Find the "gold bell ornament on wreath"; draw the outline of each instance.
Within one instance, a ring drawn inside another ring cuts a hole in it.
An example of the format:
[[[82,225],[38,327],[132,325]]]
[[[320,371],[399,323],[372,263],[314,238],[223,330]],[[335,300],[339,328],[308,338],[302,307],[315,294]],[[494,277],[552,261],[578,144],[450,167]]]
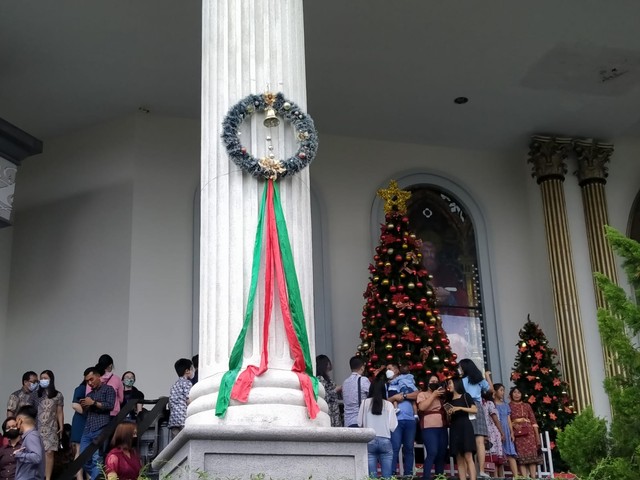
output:
[[[266,110],[265,117],[263,124],[266,128],[277,127],[280,123],[280,121],[277,116],[274,108],[269,106]]]

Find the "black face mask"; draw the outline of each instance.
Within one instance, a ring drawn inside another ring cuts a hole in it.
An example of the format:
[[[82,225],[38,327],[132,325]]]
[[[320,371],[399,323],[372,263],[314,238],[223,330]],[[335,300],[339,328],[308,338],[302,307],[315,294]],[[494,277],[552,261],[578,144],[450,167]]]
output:
[[[15,439],[19,437],[20,433],[18,429],[16,428],[11,428],[13,429],[8,429],[5,434],[5,437],[9,439]]]
[[[428,386],[429,390],[434,391],[438,390],[439,389],[441,385],[438,383],[429,383]]]

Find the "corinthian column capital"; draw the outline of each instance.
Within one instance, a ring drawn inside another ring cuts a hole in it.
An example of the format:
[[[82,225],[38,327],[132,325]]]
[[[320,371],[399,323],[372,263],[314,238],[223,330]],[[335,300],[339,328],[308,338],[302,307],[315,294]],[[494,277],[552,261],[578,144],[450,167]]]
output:
[[[580,187],[590,183],[605,183],[608,176],[608,170],[607,163],[609,162],[614,149],[612,144],[597,143],[590,139],[574,141],[574,150],[577,156],[578,164],[578,171],[574,173],[577,175]]]
[[[571,145],[571,139],[565,138],[536,135],[531,137],[528,163],[532,163],[532,177],[536,178],[538,184],[550,179],[558,179],[563,181],[567,172],[567,167],[565,162]]]

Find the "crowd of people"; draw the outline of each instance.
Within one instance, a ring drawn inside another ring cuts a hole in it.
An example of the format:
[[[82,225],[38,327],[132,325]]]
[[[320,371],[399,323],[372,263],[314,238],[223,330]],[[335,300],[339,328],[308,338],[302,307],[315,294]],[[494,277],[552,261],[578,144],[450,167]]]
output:
[[[383,479],[395,475],[414,476],[414,448],[418,431],[426,451],[423,468],[423,479],[430,479],[432,470],[437,474],[442,474],[449,455],[455,459],[460,479],[488,478],[485,468],[488,459],[496,465],[497,476],[502,477],[507,463],[514,476],[535,477],[537,466],[542,462],[540,438],[537,423],[530,405],[522,400],[522,393],[515,387],[509,391],[509,403],[505,401],[505,385],[492,383],[491,372],[482,373],[471,359],[460,360],[458,375],[445,381],[435,374],[430,377],[425,391],[419,391],[413,378],[405,366],[391,363],[378,369],[369,377],[365,376],[365,363],[361,357],[355,356],[350,359],[351,375],[338,387],[331,378],[332,364],[326,355],[318,355],[316,373],[325,390],[332,427],[372,427],[377,435],[368,443],[368,467],[370,477],[378,477],[378,466]],[[344,411],[342,418],[339,405],[341,395]],[[400,451],[402,451],[402,472],[399,463]]]
[[[98,442],[104,443],[76,475],[77,480],[95,479],[102,475],[109,480],[137,479],[141,468],[141,463],[135,445],[137,437],[136,416],[143,408],[144,394],[135,387],[135,374],[129,370],[121,376],[114,374],[114,361],[110,355],[105,354],[99,357],[97,364],[85,369],[82,380],[73,393],[71,405],[74,413],[71,425],[64,425],[64,395],[56,388],[54,372],[45,369],[39,375],[33,371],[26,372],[22,378],[22,387],[10,395],[7,404],[6,418],[2,424],[2,437],[0,443],[0,480],[51,480],[56,457],[65,452],[68,462],[78,457],[90,444]],[[133,411],[127,415],[127,421],[118,425],[110,439],[103,437],[104,429],[131,398],[139,401]]]

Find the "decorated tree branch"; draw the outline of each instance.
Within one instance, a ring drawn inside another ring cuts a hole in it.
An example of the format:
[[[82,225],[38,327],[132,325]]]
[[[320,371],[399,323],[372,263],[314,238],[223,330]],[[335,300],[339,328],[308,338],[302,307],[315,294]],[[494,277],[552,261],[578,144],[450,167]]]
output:
[[[391,181],[389,187],[378,191],[378,195],[385,200],[385,223],[381,225],[380,241],[369,268],[370,278],[364,293],[365,302],[362,313],[362,326],[357,354],[364,357],[369,373],[390,362],[407,365],[414,376],[418,386],[423,388],[432,372],[444,379],[456,371],[456,354],[451,351],[450,343],[441,321],[429,272],[422,265],[421,241],[411,230],[406,212],[406,203],[412,193],[399,189],[396,181]]]
[[[523,394],[523,400],[531,405],[537,420],[540,432],[548,431],[550,436],[552,449],[554,456],[554,464],[562,464],[555,444],[557,433],[572,421],[575,415],[575,410],[569,394],[569,386],[562,378],[556,358],[558,353],[555,349],[549,346],[548,341],[542,329],[528,317],[527,321],[519,333],[520,340],[517,344],[517,352],[511,376],[513,382]]]

